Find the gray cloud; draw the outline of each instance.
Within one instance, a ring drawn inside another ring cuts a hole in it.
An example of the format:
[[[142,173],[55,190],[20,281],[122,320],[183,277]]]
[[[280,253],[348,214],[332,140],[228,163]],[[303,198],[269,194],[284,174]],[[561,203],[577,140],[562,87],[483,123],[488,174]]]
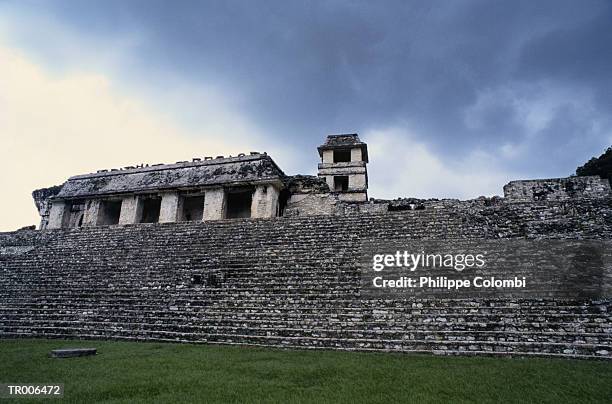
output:
[[[374,2],[334,1],[304,2],[268,1],[264,2],[134,1],[86,2],[62,1],[34,3],[32,7],[87,37],[112,37],[116,40],[137,31],[144,39],[136,45],[120,73],[145,85],[163,87],[163,76],[183,77],[197,85],[211,83],[239,95],[240,110],[270,135],[297,148],[314,147],[327,132],[373,130],[378,128],[407,126],[421,141],[442,158],[451,158],[477,148],[498,156],[500,165],[533,176],[570,174],[578,164],[602,150],[612,139],[609,114],[612,107],[612,54],[610,50],[612,9],[607,1],[468,1]]]

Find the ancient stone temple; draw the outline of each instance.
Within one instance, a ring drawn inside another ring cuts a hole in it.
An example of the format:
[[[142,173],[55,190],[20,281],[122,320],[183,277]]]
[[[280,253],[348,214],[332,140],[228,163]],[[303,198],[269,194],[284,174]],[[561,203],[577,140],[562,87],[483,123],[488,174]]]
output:
[[[317,148],[320,159],[317,176],[303,175],[286,175],[267,153],[253,152],[232,157],[204,157],[170,164],[138,165],[70,177],[63,185],[33,191],[33,197],[41,217],[40,229],[71,228],[161,222],[204,221],[226,219],[332,214],[343,214],[351,211],[364,212],[378,212],[409,209],[419,205],[400,200],[391,202],[378,200],[368,200],[368,181],[367,164],[369,160],[367,144],[361,141],[357,134],[328,135],[325,142]],[[612,195],[609,182],[596,176],[538,180],[512,181],[503,188],[506,200],[517,202],[545,200],[562,200],[584,197],[602,197]]]
[[[225,218],[270,217],[279,216],[279,196],[286,175],[267,154],[252,153],[247,156],[207,158],[203,160],[197,159],[188,162],[124,168],[119,170],[102,170],[92,174],[80,175],[69,178],[49,200],[50,204],[38,201],[42,219],[40,228],[67,228],[122,224],[212,220]]]
[[[367,146],[356,134],[328,135],[326,142],[318,148],[320,159],[318,178],[309,176],[287,176],[266,153],[251,152],[249,156],[242,154],[236,157],[209,157],[168,164],[143,165],[110,170],[101,170],[95,173],[75,176],[68,179],[63,185],[34,191],[33,195],[41,216],[41,229],[67,228],[144,223],[275,217],[282,215],[288,206],[293,213],[298,213],[302,194],[312,194],[316,189],[320,195],[343,201],[362,202],[367,201]],[[327,211],[333,206],[326,199]]]
[[[402,245],[433,239],[448,247],[471,240],[501,241],[558,240],[609,242],[612,238],[612,193],[608,182],[598,177],[574,177],[539,180],[512,181],[504,187],[504,196],[482,197],[470,200],[401,198],[390,200],[368,198],[368,148],[355,134],[328,136],[320,148],[317,175],[286,175],[267,154],[253,153],[231,157],[210,157],[172,164],[128,167],[71,177],[62,185],[34,191],[33,196],[41,216],[41,230],[25,229],[0,234],[0,338],[71,338],[170,341],[296,348],[410,352],[444,354],[524,355],[612,359],[612,275],[601,276],[599,296],[570,298],[528,297],[463,297],[450,292],[442,298],[422,298],[416,295],[368,296],[361,286],[365,245],[383,249],[391,240]]]

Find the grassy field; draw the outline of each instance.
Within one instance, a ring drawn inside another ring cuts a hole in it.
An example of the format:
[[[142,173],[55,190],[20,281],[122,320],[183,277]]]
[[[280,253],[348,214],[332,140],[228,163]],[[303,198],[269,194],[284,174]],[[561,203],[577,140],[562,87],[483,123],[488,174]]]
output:
[[[30,340],[0,340],[0,383],[65,383],[65,398],[53,402],[270,402],[287,403],[296,402],[331,403],[456,402],[538,402],[561,403],[612,402],[612,363],[607,362],[529,358],[447,357],[326,351],[300,351],[238,347],[173,344],[87,341]],[[47,357],[49,350],[63,347],[98,347],[98,356],[53,360]]]

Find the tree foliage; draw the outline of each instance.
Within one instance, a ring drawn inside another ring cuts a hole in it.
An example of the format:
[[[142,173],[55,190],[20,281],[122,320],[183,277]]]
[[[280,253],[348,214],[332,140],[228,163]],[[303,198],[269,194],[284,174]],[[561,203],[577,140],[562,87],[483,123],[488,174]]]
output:
[[[594,157],[584,164],[576,169],[576,175],[581,176],[598,175],[603,178],[607,178],[612,185],[612,147],[609,147],[602,155],[596,158]]]

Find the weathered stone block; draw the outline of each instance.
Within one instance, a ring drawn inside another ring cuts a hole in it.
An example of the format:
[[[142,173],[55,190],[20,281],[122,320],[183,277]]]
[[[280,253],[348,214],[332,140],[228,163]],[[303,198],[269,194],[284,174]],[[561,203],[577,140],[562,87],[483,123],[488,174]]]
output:
[[[356,174],[352,175],[349,175],[349,190],[364,190],[364,192],[367,188],[367,178],[365,174]]]
[[[65,208],[66,205],[64,201],[59,200],[51,202],[51,206],[48,221],[46,228],[51,229],[58,229],[62,227],[63,220],[64,216]]]
[[[524,180],[512,181],[504,186],[504,194],[508,201],[515,202],[524,202],[550,200],[566,200],[574,198],[598,198],[611,196],[612,192],[608,180],[600,178],[599,176],[584,176],[582,177],[574,177],[532,180]]]
[[[121,208],[119,223],[121,225],[137,223],[138,220],[142,213],[142,205],[137,195],[134,195],[123,198]]]
[[[334,150],[324,150],[322,153],[322,162],[325,163],[330,163],[330,164],[334,162],[333,151]]]
[[[279,190],[275,187],[271,185],[261,185],[257,186],[253,195],[251,211],[251,217],[256,218],[276,217],[278,214]]]
[[[225,210],[225,191],[221,188],[215,188],[213,189],[206,190],[205,195],[203,218],[204,221],[209,220],[218,220],[223,219]]]
[[[161,223],[172,222],[176,222],[179,214],[178,210],[179,206],[179,197],[178,193],[174,192],[169,192],[165,193],[162,193],[161,205],[160,209],[159,222]]]
[[[58,349],[51,351],[50,356],[56,358],[61,358],[78,357],[96,355],[98,349],[94,348],[67,348],[63,349]]]
[[[85,205],[85,210],[83,216],[82,225],[85,227],[92,227],[97,225],[98,223],[100,205],[101,201],[99,200],[88,200]]]

